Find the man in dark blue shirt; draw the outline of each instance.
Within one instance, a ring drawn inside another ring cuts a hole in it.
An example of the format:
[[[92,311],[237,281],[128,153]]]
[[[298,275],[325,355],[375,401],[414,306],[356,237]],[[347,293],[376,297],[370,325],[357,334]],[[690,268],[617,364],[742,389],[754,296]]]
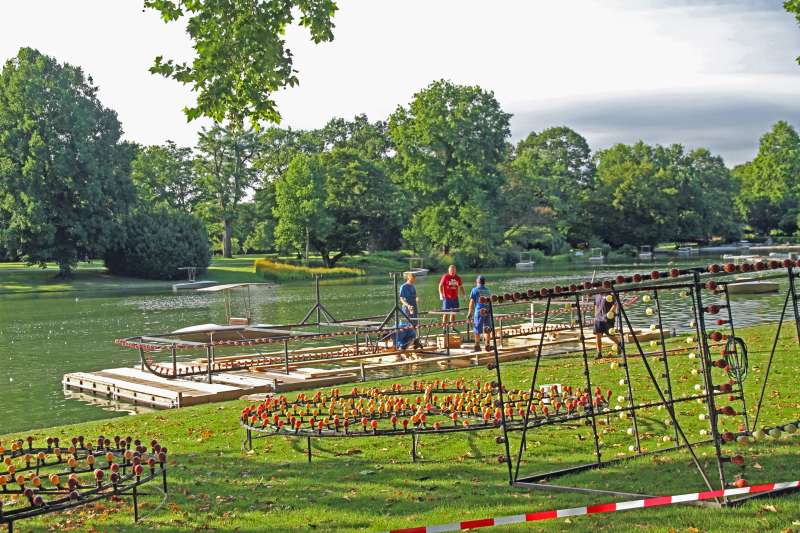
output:
[[[485,276],[479,275],[476,281],[476,286],[472,289],[469,299],[469,308],[467,314],[468,319],[472,317],[474,325],[475,343],[473,351],[480,351],[480,336],[484,334],[485,340],[485,346],[487,351],[491,349],[490,336],[493,327],[488,312],[488,304],[481,302],[481,297],[487,298],[491,298],[491,292],[485,285]]]
[[[401,316],[398,326],[401,327],[415,326],[418,313],[418,304],[417,293],[415,285],[416,277],[413,273],[407,272],[405,276],[407,281],[401,285],[399,292],[399,299],[401,304],[401,308],[410,321],[405,317]],[[405,329],[397,333],[395,341],[396,348],[403,350],[413,343],[417,345],[415,329]]]

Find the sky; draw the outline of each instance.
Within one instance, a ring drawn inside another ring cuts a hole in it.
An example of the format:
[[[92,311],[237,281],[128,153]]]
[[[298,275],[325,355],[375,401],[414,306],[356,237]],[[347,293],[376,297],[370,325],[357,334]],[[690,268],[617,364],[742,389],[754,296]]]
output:
[[[513,141],[550,126],[568,125],[586,137],[594,150],[620,142],[681,143],[689,147],[707,147],[734,166],[755,156],[759,137],[781,118],[800,128],[800,65],[800,28],[777,0],[490,0],[338,0],[333,43],[312,44],[305,29],[291,26],[286,34],[301,84],[276,95],[284,126],[313,129],[333,118],[365,113],[373,120],[383,119],[433,80],[444,79],[491,89],[511,118]],[[83,67],[99,87],[102,103],[117,111],[128,139],[152,145],[171,139],[183,145],[194,145],[198,129],[207,123],[186,121],[181,109],[195,101],[189,88],[147,72],[156,54],[187,61],[193,53],[182,24],[164,24],[155,12],[143,9],[141,0],[3,0],[0,18],[0,60],[6,61],[22,46],[34,47],[63,61]]]

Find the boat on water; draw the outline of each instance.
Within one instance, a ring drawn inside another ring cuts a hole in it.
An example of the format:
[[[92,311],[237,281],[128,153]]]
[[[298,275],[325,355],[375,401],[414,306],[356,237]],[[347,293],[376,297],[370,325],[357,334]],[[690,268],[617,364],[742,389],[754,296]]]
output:
[[[419,257],[410,257],[409,260],[409,270],[405,271],[404,274],[413,274],[418,277],[425,276],[429,274],[430,270],[424,267],[423,262],[423,258]]]
[[[222,293],[224,297],[226,320],[226,324],[207,323],[194,325],[178,329],[168,334],[169,337],[184,341],[203,342],[211,342],[222,340],[257,339],[284,336],[291,330],[292,325],[252,324],[253,318],[251,291],[251,287],[270,285],[266,283],[236,283],[232,284],[223,284],[198,288],[196,292],[205,293]]]
[[[521,271],[532,271],[535,265],[535,261],[532,258],[531,252],[519,252],[520,260],[515,265],[516,270]]]
[[[604,263],[605,259],[601,248],[592,248],[591,250],[589,259],[590,263],[599,264]]]
[[[777,281],[769,280],[761,280],[757,278],[739,278],[728,284],[728,292],[734,294],[765,294],[778,292],[780,286]]]

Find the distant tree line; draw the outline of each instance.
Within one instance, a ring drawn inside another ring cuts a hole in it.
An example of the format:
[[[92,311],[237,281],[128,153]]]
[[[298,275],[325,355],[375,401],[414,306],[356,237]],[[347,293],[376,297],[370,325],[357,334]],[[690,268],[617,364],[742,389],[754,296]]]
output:
[[[121,273],[135,274],[130,265],[162,258],[144,268],[150,276],[177,268],[163,257],[178,254],[175,242],[204,241],[180,253],[196,263],[212,249],[226,257],[243,252],[282,252],[304,257],[317,253],[328,267],[347,255],[404,247],[468,265],[495,265],[508,261],[519,250],[538,250],[550,254],[604,243],[613,246],[736,239],[744,235],[796,235],[800,213],[800,136],[783,120],[763,136],[755,159],[729,170],[720,157],[703,148],[687,149],[680,145],[619,144],[593,153],[582,136],[568,127],[547,128],[512,144],[508,115],[490,91],[440,80],[431,83],[384,120],[372,122],[361,114],[350,120],[335,118],[319,129],[252,128],[248,122],[228,119],[202,131],[195,147],[181,147],[172,142],[150,147],[120,140],[123,131],[115,112],[100,104],[93,80],[78,69],[26,47],[4,65],[0,78],[0,255],[33,263],[56,261],[65,276],[81,258],[103,257]]]

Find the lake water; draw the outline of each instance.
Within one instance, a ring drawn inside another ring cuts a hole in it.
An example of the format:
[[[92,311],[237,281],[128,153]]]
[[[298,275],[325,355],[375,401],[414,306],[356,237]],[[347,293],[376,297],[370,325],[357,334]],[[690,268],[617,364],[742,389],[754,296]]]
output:
[[[225,322],[225,313],[222,295],[192,292],[173,293],[162,291],[87,291],[56,293],[0,294],[0,396],[5,404],[0,434],[17,431],[126,415],[127,413],[65,397],[61,384],[63,373],[135,365],[138,361],[138,352],[113,345],[114,338],[142,334],[162,333],[193,324]],[[393,305],[393,288],[388,276],[327,282],[322,285],[322,301],[337,319],[386,313]],[[274,323],[298,322],[313,303],[314,291],[311,283],[292,283],[254,288],[252,293],[255,318],[261,322]],[[497,293],[562,284],[590,277],[595,267],[566,266],[558,269],[537,268],[534,272],[488,272],[488,284]],[[783,293],[734,299],[733,310],[737,326],[777,320],[783,300]],[[681,299],[674,291],[661,297],[666,328],[686,330],[690,319],[689,299]],[[439,304],[436,287],[438,276],[421,277],[418,284],[422,310],[436,308]],[[597,276],[648,271],[654,268],[654,264],[641,265],[608,265],[597,267]],[[630,314],[636,325],[648,325],[652,319],[639,312]],[[476,272],[462,274],[467,287],[471,288]]]

